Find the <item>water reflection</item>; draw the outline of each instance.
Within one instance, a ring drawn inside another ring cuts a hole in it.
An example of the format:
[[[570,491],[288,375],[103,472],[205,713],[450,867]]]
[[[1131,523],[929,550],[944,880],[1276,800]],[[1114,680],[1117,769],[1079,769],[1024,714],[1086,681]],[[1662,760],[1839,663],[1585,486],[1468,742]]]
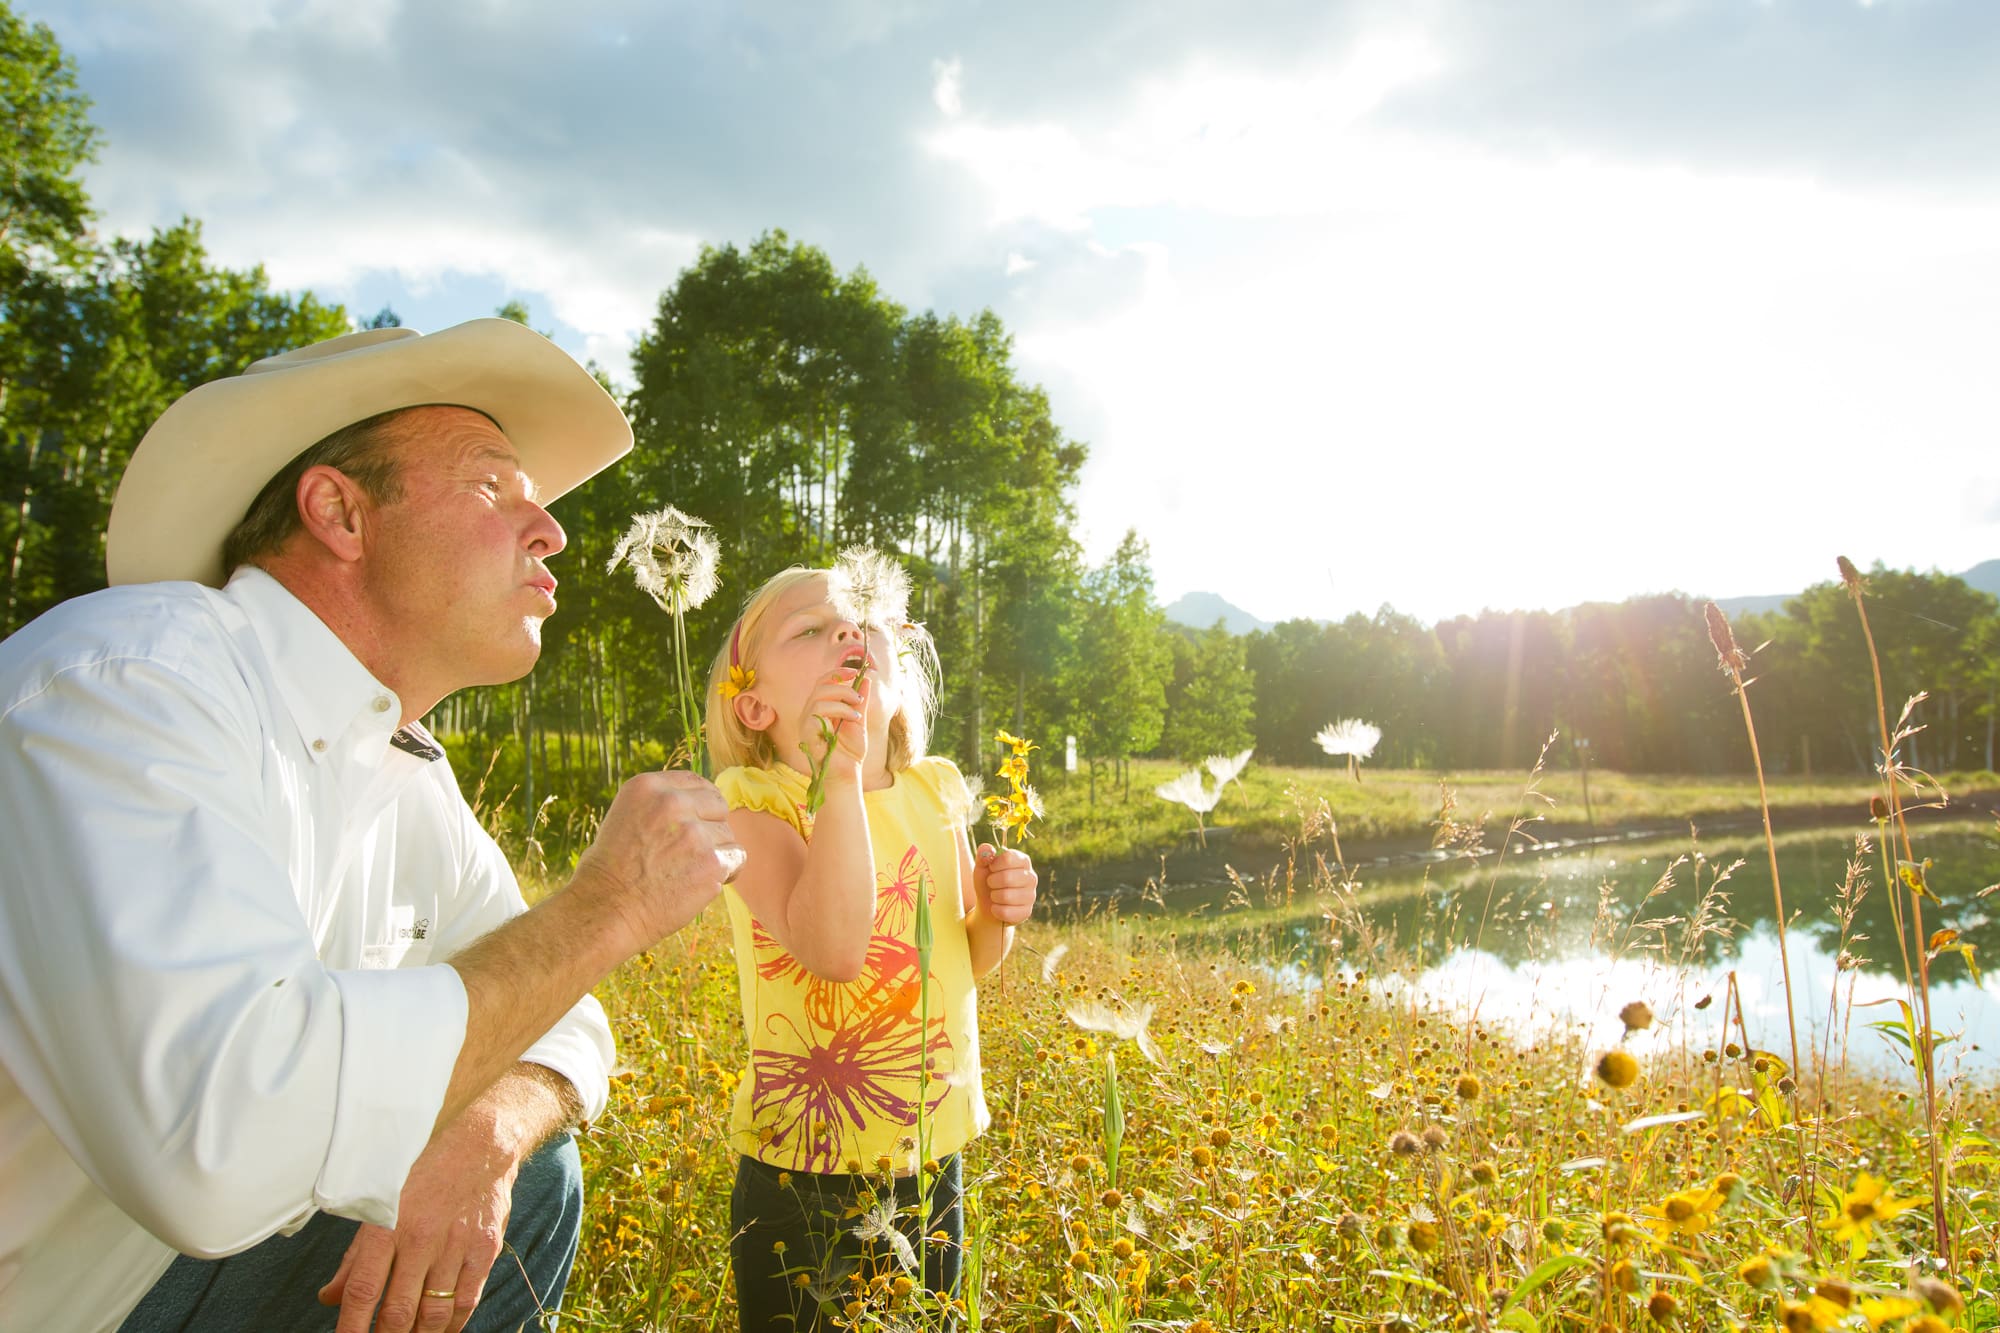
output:
[[[1325,900],[1230,927],[1227,915],[1207,937],[1238,951],[1265,949],[1275,976],[1299,986],[1315,986],[1330,970],[1365,966],[1371,942],[1392,943],[1403,957],[1432,958],[1410,981],[1422,994],[1526,1038],[1548,1031],[1582,1032],[1594,1047],[1619,1039],[1617,1009],[1629,999],[1645,998],[1659,1017],[1654,1031],[1632,1038],[1639,1050],[1662,1044],[1720,1045],[1723,989],[1733,970],[1753,1043],[1781,1052],[1787,1047],[1784,994],[1768,865],[1761,839],[1732,839],[1695,846],[1684,840],[1563,851],[1521,859],[1373,871],[1347,913],[1331,911]],[[1789,957],[1799,1008],[1799,1039],[1841,1056],[1886,1073],[1899,1055],[1869,1023],[1894,1017],[1905,992],[1880,854],[1863,853],[1864,884],[1844,940],[1854,966],[1841,969],[1840,891],[1856,848],[1851,834],[1799,834],[1780,841],[1780,870],[1787,896]],[[1977,891],[2000,880],[2000,846],[1977,824],[1924,829],[1917,851],[1935,862],[1929,880],[1944,902],[1926,904],[1925,930],[1951,927],[1976,948],[1982,965],[2000,962],[2000,894],[1981,899]],[[1957,956],[1933,963],[1933,1026],[1956,1039],[1940,1048],[1940,1071],[2000,1069],[2000,974],[1976,984]],[[1218,903],[1179,904],[1203,913]]]

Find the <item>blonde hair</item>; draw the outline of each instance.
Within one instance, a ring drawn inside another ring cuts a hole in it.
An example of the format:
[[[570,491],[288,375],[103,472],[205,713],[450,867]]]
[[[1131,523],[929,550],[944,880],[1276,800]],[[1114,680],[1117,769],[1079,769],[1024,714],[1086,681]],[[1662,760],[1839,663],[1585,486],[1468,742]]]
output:
[[[743,724],[730,700],[723,697],[720,687],[729,680],[734,646],[735,664],[753,671],[764,640],[769,611],[786,594],[805,580],[828,577],[829,570],[792,566],[771,577],[750,595],[712,662],[706,690],[706,740],[714,771],[737,766],[767,768],[779,761],[778,747],[767,732],[753,730]],[[899,708],[889,721],[886,766],[891,773],[901,772],[926,754],[940,670],[934,642],[923,624],[907,623],[875,626],[886,631],[897,654],[902,690]]]

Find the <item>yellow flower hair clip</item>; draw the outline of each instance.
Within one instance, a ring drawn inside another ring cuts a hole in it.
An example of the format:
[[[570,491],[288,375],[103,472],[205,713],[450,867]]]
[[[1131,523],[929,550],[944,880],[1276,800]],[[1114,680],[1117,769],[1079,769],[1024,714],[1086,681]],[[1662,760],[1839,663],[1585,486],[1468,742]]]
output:
[[[754,687],[756,680],[755,669],[732,664],[729,670],[728,678],[719,685],[719,694],[725,699],[730,699]]]

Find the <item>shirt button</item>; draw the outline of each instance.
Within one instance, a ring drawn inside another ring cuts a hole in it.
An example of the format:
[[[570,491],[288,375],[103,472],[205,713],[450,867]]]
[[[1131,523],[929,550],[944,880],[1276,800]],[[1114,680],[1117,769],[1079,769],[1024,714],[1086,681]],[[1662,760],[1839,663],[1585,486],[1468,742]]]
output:
[[[391,709],[391,700],[386,696],[376,696],[372,703],[373,710],[377,713],[385,713]]]
[[[312,749],[316,752],[324,752],[327,747],[327,742],[323,739],[315,739],[312,743]]]

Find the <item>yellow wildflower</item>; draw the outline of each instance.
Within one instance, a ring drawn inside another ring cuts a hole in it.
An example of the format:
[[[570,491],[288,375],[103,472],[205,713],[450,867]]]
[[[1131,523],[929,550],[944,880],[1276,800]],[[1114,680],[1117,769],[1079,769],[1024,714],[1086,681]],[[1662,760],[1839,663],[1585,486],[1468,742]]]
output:
[[[1622,1050],[1613,1050],[1602,1056],[1596,1066],[1597,1077],[1610,1088],[1617,1090],[1627,1088],[1639,1077],[1638,1061],[1629,1053]]]
[[[1697,1237],[1714,1225],[1716,1215],[1727,1201],[1727,1196],[1712,1186],[1675,1192],[1662,1201],[1657,1210],[1644,1215],[1647,1223],[1660,1236]]]
[[[727,679],[720,683],[718,691],[723,699],[731,699],[755,686],[756,674],[754,667],[747,667],[731,664]]]
[[[1891,1221],[1904,1212],[1921,1205],[1918,1199],[1895,1199],[1882,1179],[1863,1172],[1858,1174],[1852,1188],[1843,1195],[1838,1205],[1821,1223],[1822,1227],[1833,1230],[1835,1242],[1847,1241],[1857,1249],[1865,1248],[1875,1223]]]
[[[1860,1309],[1871,1330],[1879,1330],[1886,1324],[1916,1313],[1922,1309],[1922,1303],[1907,1295],[1897,1295],[1862,1299]]]

